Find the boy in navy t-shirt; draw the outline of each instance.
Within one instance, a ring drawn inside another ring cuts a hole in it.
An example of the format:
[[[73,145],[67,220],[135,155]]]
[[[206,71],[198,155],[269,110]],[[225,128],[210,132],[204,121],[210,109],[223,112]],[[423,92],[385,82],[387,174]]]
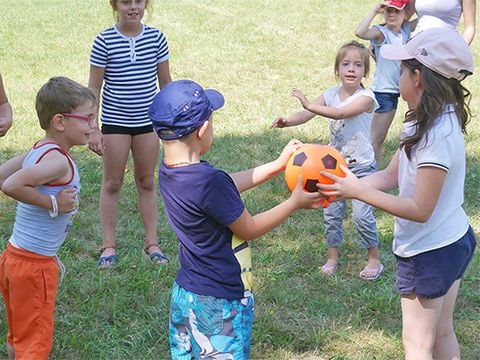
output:
[[[257,238],[283,222],[296,210],[302,208],[318,208],[322,196],[317,193],[302,192],[300,184],[288,199],[271,209],[255,216],[251,216],[241,200],[240,193],[266,181],[283,170],[290,155],[302,143],[297,140],[290,141],[276,160],[257,167],[230,175],[201,160],[201,156],[209,150],[213,140],[212,113],[224,105],[224,98],[217,90],[205,89],[191,80],[179,80],[168,84],[156,96],[148,112],[155,130],[164,144],[164,157],[159,168],[159,182],[168,220],[179,241],[179,255],[180,267],[172,290],[170,322],[170,339],[171,355],[174,359],[222,356],[222,359],[248,359],[253,318],[253,303],[250,249],[248,241]]]

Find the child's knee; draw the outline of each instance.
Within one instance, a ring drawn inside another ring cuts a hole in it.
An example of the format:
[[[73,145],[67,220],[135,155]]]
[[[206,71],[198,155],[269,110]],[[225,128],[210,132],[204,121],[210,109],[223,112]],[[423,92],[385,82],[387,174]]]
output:
[[[142,176],[136,179],[137,186],[141,189],[145,191],[152,191],[155,189],[155,185],[154,176],[153,174],[150,175]]]
[[[403,342],[406,354],[406,355],[411,354],[415,354],[419,355],[424,353],[427,354],[432,353],[435,339],[435,336],[432,334],[421,334],[413,332],[408,333],[404,331],[403,334]]]
[[[107,192],[112,193],[116,193],[120,191],[123,183],[123,177],[111,177],[109,178],[104,180],[104,187]]]

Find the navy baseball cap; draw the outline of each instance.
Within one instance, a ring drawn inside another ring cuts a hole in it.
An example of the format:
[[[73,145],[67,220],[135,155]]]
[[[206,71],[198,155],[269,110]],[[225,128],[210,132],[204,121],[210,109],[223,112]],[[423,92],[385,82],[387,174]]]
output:
[[[213,111],[221,108],[224,104],[224,98],[222,94],[216,90],[210,89],[204,89],[198,84],[191,80],[178,80],[170,83],[160,90],[156,95],[149,109],[148,114],[152,122],[154,129],[159,137],[164,140],[172,140],[181,138],[188,135],[200,127],[203,123],[209,119]]]

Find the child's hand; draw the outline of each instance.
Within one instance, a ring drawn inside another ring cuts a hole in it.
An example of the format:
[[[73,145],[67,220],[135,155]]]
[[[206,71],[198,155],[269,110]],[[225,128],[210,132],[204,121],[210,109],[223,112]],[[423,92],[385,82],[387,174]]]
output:
[[[95,129],[90,136],[88,143],[88,145],[89,149],[96,153],[97,155],[102,156],[103,154],[103,147],[104,149],[102,135],[100,129]]]
[[[306,110],[310,104],[310,103],[304,94],[298,89],[294,88],[291,95],[299,99],[302,105]]]
[[[355,198],[361,193],[362,189],[362,185],[358,178],[344,165],[340,165],[341,170],[347,175],[344,177],[340,177],[330,173],[323,171],[320,172],[321,175],[327,177],[335,182],[334,184],[317,184],[319,191],[331,201],[341,200]]]
[[[287,122],[285,118],[281,117],[278,117],[278,118],[274,120],[275,121],[271,124],[271,128],[283,128],[287,126]]]
[[[375,5],[374,10],[377,14],[379,14],[383,13],[387,5],[387,2],[385,1],[383,1]]]
[[[319,192],[306,192],[302,189],[302,185],[303,181],[301,174],[298,178],[297,184],[290,197],[291,200],[295,202],[297,209],[303,208],[304,209],[318,209],[322,207],[323,201],[327,199],[327,196]]]
[[[77,193],[75,189],[71,187],[70,187],[60,191],[56,196],[58,207],[58,212],[61,213],[67,213],[73,211],[78,205]]]
[[[296,139],[291,139],[283,149],[277,160],[281,167],[281,169],[284,169],[292,153],[300,147],[300,146],[304,144],[300,141]]]

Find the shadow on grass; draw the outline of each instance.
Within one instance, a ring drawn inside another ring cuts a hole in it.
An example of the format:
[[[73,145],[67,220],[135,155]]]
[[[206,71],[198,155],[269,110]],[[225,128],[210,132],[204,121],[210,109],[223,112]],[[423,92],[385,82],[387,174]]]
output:
[[[395,259],[390,250],[393,233],[393,218],[380,210],[376,212],[385,272],[378,281],[369,283],[358,279],[358,273],[366,263],[366,251],[359,248],[355,242],[355,228],[348,213],[344,224],[345,242],[341,249],[340,269],[334,278],[323,277],[318,267],[325,261],[327,247],[324,242],[322,211],[299,210],[280,226],[252,243],[256,285],[256,313],[252,341],[252,359],[293,359],[297,358],[334,359],[356,359],[365,358],[388,359],[402,357],[400,304],[394,285]],[[55,343],[51,358],[129,358],[158,359],[169,358],[168,337],[168,318],[170,289],[178,267],[176,238],[165,221],[163,203],[159,199],[159,240],[162,248],[172,259],[168,266],[154,267],[142,258],[143,228],[136,206],[136,199],[131,160],[128,165],[122,190],[117,231],[119,264],[114,270],[99,271],[96,264],[101,238],[98,205],[102,174],[101,159],[84,148],[72,150],[82,177],[81,205],[73,230],[59,253],[68,269],[57,298]],[[212,150],[204,157],[214,165],[231,172],[246,169],[276,158],[290,138],[286,132],[259,130],[247,136],[216,136]],[[480,263],[476,258],[466,274],[459,298],[460,308],[456,320],[458,335],[467,359],[479,352],[480,337],[474,329],[479,320]],[[281,174],[260,186],[241,195],[252,215],[271,208],[288,197],[289,193]],[[468,158],[465,207],[474,220],[479,218],[479,195],[476,189],[480,170],[478,159]],[[0,200],[2,211],[0,225],[3,244],[7,241],[13,221],[13,202],[3,196]],[[399,143],[387,139],[385,159],[390,159]],[[325,135],[313,136],[306,134],[301,141],[326,143]],[[11,149],[2,149],[2,160],[18,152]],[[0,322],[5,324],[5,313],[1,311]],[[4,325],[0,330],[0,337],[6,336]],[[0,357],[6,356],[2,349]]]

